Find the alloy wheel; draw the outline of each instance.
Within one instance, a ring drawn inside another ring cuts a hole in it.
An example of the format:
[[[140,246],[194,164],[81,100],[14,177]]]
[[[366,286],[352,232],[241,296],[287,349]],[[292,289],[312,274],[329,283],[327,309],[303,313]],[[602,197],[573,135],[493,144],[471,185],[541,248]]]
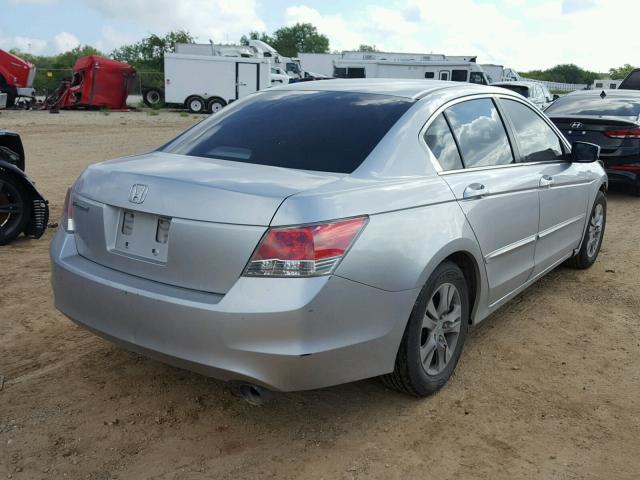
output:
[[[460,293],[452,283],[443,283],[435,291],[427,304],[421,332],[420,358],[424,369],[428,375],[438,375],[443,371],[452,358],[460,334],[462,315],[462,305]]]
[[[601,239],[604,220],[604,212],[602,204],[597,204],[594,209],[589,221],[587,245],[587,254],[590,259],[596,254]]]

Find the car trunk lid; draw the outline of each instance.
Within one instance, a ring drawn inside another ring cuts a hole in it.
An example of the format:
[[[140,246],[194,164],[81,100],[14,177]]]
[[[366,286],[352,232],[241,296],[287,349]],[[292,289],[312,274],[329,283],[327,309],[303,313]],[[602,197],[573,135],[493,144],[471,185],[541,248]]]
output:
[[[604,133],[609,131],[640,128],[637,122],[637,117],[621,117],[589,116],[556,117],[554,115],[551,119],[571,143],[578,141],[590,142],[601,146],[601,154],[603,158],[611,156],[626,156],[639,153],[638,139],[613,138]]]
[[[228,291],[239,276],[282,201],[289,196],[339,179],[343,175],[318,172],[311,172],[154,152],[146,155],[107,162],[89,167],[75,184],[72,198],[78,250],[82,256],[105,266],[137,276],[181,287],[224,294]]]

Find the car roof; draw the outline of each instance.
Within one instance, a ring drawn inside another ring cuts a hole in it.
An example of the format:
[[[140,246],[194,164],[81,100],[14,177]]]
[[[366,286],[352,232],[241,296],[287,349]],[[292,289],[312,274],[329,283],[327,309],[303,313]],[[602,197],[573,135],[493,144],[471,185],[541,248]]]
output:
[[[637,90],[615,89],[610,90],[606,89],[593,89],[589,90],[578,90],[567,94],[565,97],[572,97],[583,96],[587,97],[594,96],[601,96],[604,90],[606,97],[623,97],[636,99],[640,99],[640,91]]]
[[[418,99],[423,98],[431,93],[445,89],[464,95],[468,95],[476,93],[501,93],[505,90],[482,85],[460,82],[420,79],[391,79],[371,78],[369,79],[337,79],[290,83],[286,85],[271,88],[268,90],[307,91],[329,91],[342,92],[365,93],[396,96],[412,99]]]

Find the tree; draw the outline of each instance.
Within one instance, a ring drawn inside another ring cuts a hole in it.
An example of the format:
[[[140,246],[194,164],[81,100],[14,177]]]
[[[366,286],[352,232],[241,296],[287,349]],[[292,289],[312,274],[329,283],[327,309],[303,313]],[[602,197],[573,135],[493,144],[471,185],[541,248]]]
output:
[[[535,70],[528,72],[522,72],[521,75],[526,78],[537,80],[541,80],[553,82],[579,84],[591,84],[596,79],[606,75],[606,74],[585,70],[573,64],[561,64],[546,70]]]
[[[379,51],[375,45],[370,45],[362,44],[358,47],[357,51],[362,52],[379,52]]]
[[[630,72],[636,68],[630,64],[626,64],[618,68],[609,68],[609,77],[615,80],[620,79],[624,79]]]
[[[294,57],[301,53],[329,53],[329,40],[327,36],[319,33],[316,27],[309,23],[298,23],[292,26],[284,27],[277,30],[270,36],[265,33],[251,32],[247,35],[242,36],[240,42],[245,45],[248,44],[249,39],[257,39],[267,43],[282,55],[288,57]]]
[[[174,53],[176,43],[194,43],[195,39],[189,32],[182,30],[168,32],[164,37],[153,34],[135,43],[123,46],[115,50],[111,53],[111,57],[117,60],[130,64],[140,71],[149,71],[164,72],[164,53]]]
[[[243,35],[240,40],[240,44],[245,46],[249,44],[249,40],[259,40],[264,42],[270,45],[274,41],[270,36],[263,32],[262,33],[255,31],[251,31],[247,37],[247,35]]]

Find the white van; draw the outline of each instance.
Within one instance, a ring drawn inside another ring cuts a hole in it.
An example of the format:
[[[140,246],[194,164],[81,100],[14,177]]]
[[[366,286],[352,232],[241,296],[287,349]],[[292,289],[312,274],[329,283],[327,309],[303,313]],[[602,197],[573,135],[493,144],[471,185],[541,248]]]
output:
[[[342,59],[334,61],[334,69],[333,76],[337,78],[396,78],[419,79],[433,79],[481,84],[488,84],[487,77],[481,66],[474,62],[438,61],[416,61],[378,60],[365,60]]]

